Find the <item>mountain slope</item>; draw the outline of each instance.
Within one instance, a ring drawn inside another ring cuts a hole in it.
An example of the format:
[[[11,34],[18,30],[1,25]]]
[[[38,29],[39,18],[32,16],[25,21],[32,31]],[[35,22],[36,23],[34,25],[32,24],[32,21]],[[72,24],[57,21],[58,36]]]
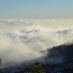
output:
[[[45,51],[42,51],[43,55],[45,52],[47,52],[44,58],[45,60],[43,61],[50,63],[60,63],[69,62],[73,62],[73,44],[68,44],[66,43],[52,48],[49,48]]]

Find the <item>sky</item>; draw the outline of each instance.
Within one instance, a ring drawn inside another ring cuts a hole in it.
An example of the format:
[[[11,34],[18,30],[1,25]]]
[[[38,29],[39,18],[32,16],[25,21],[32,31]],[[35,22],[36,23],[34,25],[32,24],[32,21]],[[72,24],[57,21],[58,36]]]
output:
[[[0,0],[0,18],[17,18],[22,19],[20,18],[29,19],[72,19],[73,17],[73,0]]]

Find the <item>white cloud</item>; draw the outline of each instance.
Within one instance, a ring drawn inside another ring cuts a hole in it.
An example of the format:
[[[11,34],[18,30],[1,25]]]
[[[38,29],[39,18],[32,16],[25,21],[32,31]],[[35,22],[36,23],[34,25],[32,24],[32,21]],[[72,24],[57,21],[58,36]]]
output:
[[[62,44],[65,42],[73,40],[73,26],[72,28],[73,21],[71,20],[63,20],[47,19],[27,19],[29,20],[25,19],[0,19],[0,57],[2,58],[3,62],[3,64],[8,63],[6,62],[11,62],[12,61],[16,63],[19,62],[23,62],[23,61],[35,58],[37,58],[43,56],[38,52],[42,50],[46,50],[46,49],[51,47],[54,46]],[[69,23],[71,24],[68,24]]]

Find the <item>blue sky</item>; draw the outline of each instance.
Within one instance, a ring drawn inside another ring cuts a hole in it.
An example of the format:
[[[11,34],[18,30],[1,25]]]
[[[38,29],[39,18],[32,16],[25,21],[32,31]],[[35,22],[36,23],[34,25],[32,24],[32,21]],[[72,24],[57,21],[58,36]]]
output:
[[[73,0],[0,0],[0,18],[17,18],[32,19],[69,19],[73,18]]]

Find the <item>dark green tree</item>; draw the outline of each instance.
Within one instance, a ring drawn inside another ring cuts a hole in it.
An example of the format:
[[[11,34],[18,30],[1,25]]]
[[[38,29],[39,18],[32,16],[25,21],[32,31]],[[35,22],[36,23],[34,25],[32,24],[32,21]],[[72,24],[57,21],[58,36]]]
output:
[[[41,62],[37,62],[35,63],[34,64],[34,65],[32,69],[32,73],[45,73],[44,67],[43,69],[42,66]]]
[[[0,67],[2,64],[2,59],[0,57]],[[2,72],[0,71],[0,73],[4,73]]]
[[[0,57],[0,67],[2,64],[2,59]]]

